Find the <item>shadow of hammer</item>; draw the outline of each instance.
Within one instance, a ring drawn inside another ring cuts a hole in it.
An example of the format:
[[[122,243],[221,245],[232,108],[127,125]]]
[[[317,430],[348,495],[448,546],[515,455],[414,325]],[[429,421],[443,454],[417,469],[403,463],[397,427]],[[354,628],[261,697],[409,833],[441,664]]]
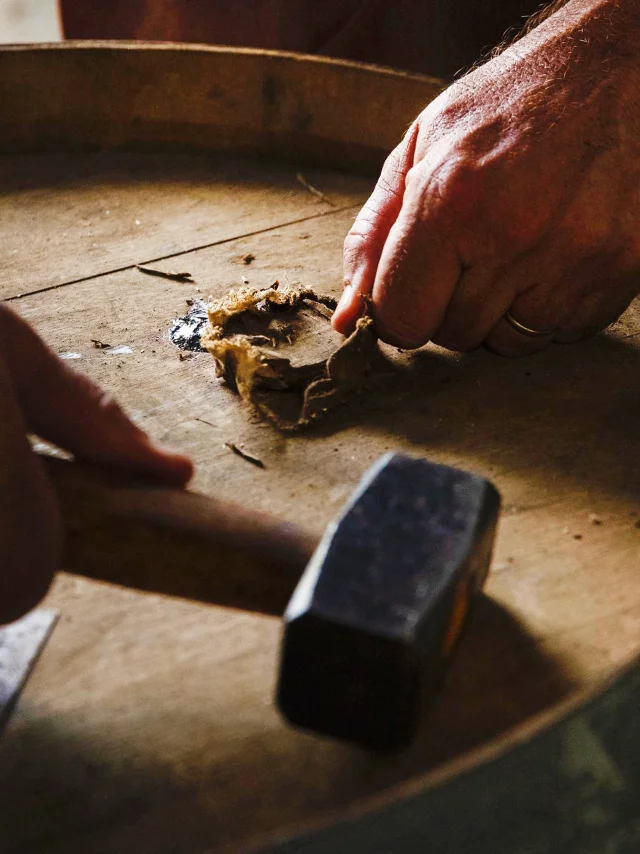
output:
[[[500,503],[499,493],[488,480],[464,471],[397,454],[386,454],[370,468],[320,541],[294,526],[246,508],[193,493],[153,485],[79,463],[42,457],[59,496],[67,532],[62,568],[87,577],[132,588],[285,617],[277,694],[279,709],[296,726],[379,750],[399,749],[409,744],[417,732],[423,706],[437,692],[475,599],[488,573]]]

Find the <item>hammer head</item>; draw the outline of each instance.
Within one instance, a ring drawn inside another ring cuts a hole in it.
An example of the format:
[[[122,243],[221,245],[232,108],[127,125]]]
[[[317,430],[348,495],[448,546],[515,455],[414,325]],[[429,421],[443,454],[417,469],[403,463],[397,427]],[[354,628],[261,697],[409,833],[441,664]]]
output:
[[[436,691],[468,615],[469,609],[488,572],[500,502],[499,494],[489,481],[467,472],[395,454],[387,454],[371,468],[349,500],[341,517],[328,527],[286,609],[277,703],[285,716],[297,726],[378,749],[397,749],[407,745],[416,733],[424,700]]]

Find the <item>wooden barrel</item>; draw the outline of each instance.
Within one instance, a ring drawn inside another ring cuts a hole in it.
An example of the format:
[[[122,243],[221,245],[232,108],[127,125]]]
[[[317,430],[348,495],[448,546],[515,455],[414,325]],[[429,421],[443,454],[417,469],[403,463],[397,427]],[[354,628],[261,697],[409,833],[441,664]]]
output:
[[[637,302],[611,329],[589,342],[510,362],[482,351],[460,357],[432,346],[408,355],[385,349],[386,367],[374,375],[365,394],[304,435],[284,436],[254,418],[214,376],[210,356],[181,358],[167,336],[172,318],[184,312],[186,299],[221,294],[245,278],[258,287],[278,280],[336,293],[341,289],[341,239],[371,189],[377,168],[413,118],[442,88],[437,80],[371,67],[294,55],[193,46],[87,42],[0,49],[1,293],[59,352],[111,389],[150,434],[193,455],[198,468],[193,489],[273,513],[320,533],[370,462],[391,448],[484,473],[502,490],[504,509],[489,585],[440,697],[426,715],[420,741],[403,754],[381,757],[289,729],[279,718],[272,701],[280,627],[276,619],[143,594],[60,574],[48,599],[63,617],[0,745],[0,852],[145,852],[156,854],[226,851],[507,853],[637,851],[640,769],[638,728],[640,620],[639,418],[640,312]],[[135,265],[152,263],[157,269],[190,271],[195,285],[146,276]],[[231,442],[264,461],[262,470],[228,451]]]

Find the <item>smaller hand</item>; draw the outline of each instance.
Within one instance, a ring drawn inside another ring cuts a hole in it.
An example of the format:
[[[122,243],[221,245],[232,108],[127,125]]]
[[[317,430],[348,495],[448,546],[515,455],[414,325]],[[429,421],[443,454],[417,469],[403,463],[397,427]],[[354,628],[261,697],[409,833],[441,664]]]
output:
[[[114,400],[86,376],[71,369],[53,353],[29,326],[5,306],[0,305],[0,624],[17,619],[37,604],[46,592],[59,563],[62,541],[62,524],[55,496],[41,463],[31,449],[27,434],[34,433],[85,460],[122,467],[174,486],[185,486],[192,474],[192,463],[187,457],[164,450],[153,444],[146,434],[133,424]]]

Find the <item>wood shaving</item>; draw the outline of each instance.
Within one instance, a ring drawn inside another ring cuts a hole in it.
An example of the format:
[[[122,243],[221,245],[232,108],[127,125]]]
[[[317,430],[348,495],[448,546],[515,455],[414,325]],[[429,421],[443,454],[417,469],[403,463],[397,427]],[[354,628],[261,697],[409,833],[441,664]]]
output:
[[[224,446],[230,450],[236,455],[259,468],[264,469],[265,467],[264,463],[259,459],[246,452],[233,443],[224,442]]]
[[[142,273],[167,279],[173,281],[184,283],[193,283],[192,275],[188,272],[180,272],[164,271],[141,265],[136,265],[136,269]]]
[[[335,206],[335,202],[330,199],[320,190],[308,182],[304,176],[300,172],[296,176],[296,180],[307,190],[317,198],[322,201],[332,206]]]
[[[360,319],[353,333],[346,340],[331,329],[331,315],[336,305],[334,297],[318,294],[310,288],[283,287],[275,283],[269,289],[239,288],[208,305],[209,324],[202,335],[202,344],[215,358],[216,373],[256,411],[274,423],[279,429],[289,432],[308,426],[360,388],[377,346],[371,318],[367,316]]]

